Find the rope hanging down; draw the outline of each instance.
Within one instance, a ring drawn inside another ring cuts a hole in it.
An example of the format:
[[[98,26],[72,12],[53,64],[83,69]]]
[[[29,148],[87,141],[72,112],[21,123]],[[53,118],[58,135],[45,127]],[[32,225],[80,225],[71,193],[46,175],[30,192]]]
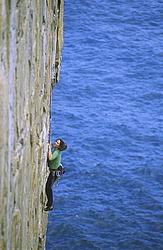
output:
[[[49,117],[49,130],[48,143],[50,143],[51,139],[50,141],[51,129],[51,120],[52,106],[52,86],[51,84],[50,97],[50,104]]]

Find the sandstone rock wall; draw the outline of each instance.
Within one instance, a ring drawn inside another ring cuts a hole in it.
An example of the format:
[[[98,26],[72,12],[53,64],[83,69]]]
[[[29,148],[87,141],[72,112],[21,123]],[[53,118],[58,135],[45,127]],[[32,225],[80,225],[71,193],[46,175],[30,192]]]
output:
[[[47,220],[47,213],[43,212],[43,206],[45,202],[45,183],[47,175],[47,146],[49,130],[49,114],[52,85],[56,83],[59,78],[62,41],[63,23],[63,0],[1,0],[0,3],[0,250],[26,250],[44,249]]]

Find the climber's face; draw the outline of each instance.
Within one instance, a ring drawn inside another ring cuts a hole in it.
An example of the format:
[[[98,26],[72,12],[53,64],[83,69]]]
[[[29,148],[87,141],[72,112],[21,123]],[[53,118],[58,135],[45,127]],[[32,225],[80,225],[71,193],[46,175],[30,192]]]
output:
[[[60,140],[56,140],[56,141],[54,145],[55,148],[59,148],[60,146]]]

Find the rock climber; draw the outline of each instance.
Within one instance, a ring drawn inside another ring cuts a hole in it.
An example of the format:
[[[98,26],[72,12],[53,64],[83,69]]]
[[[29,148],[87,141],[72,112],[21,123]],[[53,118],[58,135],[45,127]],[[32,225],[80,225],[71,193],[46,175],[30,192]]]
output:
[[[54,150],[52,153],[52,147],[51,143],[49,144],[48,157],[48,165],[50,172],[48,177],[47,180],[45,189],[47,198],[48,200],[44,209],[44,211],[54,210],[53,209],[53,196],[52,187],[55,181],[65,172],[63,167],[61,163],[61,152],[67,149],[67,144],[61,139],[57,139],[54,144]]]

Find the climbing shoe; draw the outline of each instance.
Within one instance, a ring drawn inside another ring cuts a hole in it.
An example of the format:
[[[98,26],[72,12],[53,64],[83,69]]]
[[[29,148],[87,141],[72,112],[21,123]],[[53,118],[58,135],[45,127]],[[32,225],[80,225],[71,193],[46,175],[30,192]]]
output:
[[[53,206],[48,207],[50,206],[46,206],[44,209],[44,211],[49,211],[53,210]]]

